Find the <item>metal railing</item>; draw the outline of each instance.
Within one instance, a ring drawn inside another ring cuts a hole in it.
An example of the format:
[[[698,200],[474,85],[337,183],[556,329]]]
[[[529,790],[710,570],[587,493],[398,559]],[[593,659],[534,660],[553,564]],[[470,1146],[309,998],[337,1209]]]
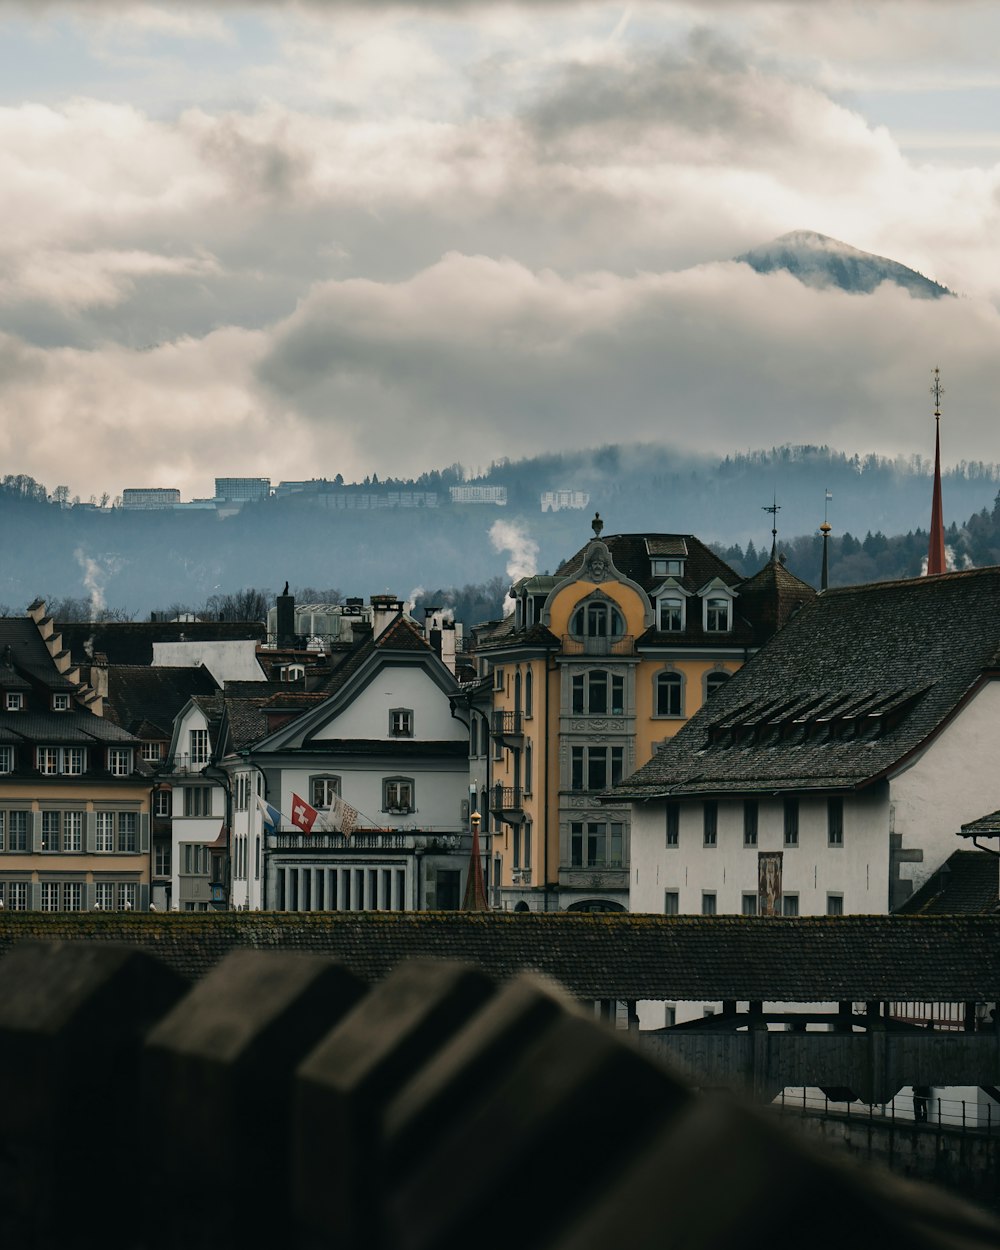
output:
[[[490,809],[495,812],[520,810],[522,806],[522,790],[518,787],[509,787],[498,783],[491,789],[490,800]]]
[[[523,734],[523,727],[522,723],[523,715],[521,711],[493,711],[492,731],[495,736],[503,737],[519,736]]]
[[[781,1111],[821,1117],[840,1117],[909,1128],[942,1129],[991,1137],[1000,1135],[1000,1107],[994,1108],[992,1101],[981,1104],[958,1099],[940,1098],[929,1091],[927,1095],[911,1092],[897,1095],[890,1102],[882,1104],[837,1101],[817,1089],[804,1088],[791,1091],[784,1089],[772,1105]]]
[[[274,835],[276,849],[290,850],[301,849],[336,850],[348,851],[357,850],[407,850],[412,842],[412,836],[401,832],[387,831],[383,832],[357,832],[348,837],[334,833],[317,833],[311,834],[282,832]]]
[[[162,774],[183,774],[200,773],[210,762],[210,756],[193,755],[189,753],[182,753],[165,757],[158,765],[157,771]]]

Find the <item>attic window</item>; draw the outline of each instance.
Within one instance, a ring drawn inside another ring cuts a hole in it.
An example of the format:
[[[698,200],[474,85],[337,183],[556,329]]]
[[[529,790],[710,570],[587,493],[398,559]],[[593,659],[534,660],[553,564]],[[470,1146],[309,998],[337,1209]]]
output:
[[[54,693],[52,696],[52,711],[67,711],[70,707],[70,696],[65,693]]]
[[[23,695],[18,692],[8,692],[5,697],[5,709],[8,711],[19,711],[23,709]]]
[[[679,559],[655,558],[651,558],[651,571],[653,576],[683,576],[684,570],[684,561]]]
[[[729,632],[731,625],[731,601],[727,598],[719,596],[713,596],[706,599],[705,604],[705,632]]]
[[[389,732],[391,737],[413,737],[413,709],[398,708],[390,710],[389,717]]]

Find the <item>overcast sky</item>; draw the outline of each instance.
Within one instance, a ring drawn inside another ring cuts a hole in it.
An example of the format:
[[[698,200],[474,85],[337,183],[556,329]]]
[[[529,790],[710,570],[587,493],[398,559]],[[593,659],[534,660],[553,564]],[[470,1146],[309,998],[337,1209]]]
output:
[[[0,2],[0,472],[24,472],[82,495],[145,485],[178,486],[185,497],[211,494],[216,473],[290,478],[406,474],[458,460],[474,468],[495,456],[648,439],[717,452],[787,442],[827,442],[846,451],[931,452],[930,369],[943,369],[945,459],[1000,460],[995,411],[1000,382],[1000,7],[993,2],[629,3],[350,3]],[[791,229],[813,229],[911,266],[958,291],[959,300],[918,300],[886,286],[870,297],[807,289],[785,275],[760,276],[730,258]]]

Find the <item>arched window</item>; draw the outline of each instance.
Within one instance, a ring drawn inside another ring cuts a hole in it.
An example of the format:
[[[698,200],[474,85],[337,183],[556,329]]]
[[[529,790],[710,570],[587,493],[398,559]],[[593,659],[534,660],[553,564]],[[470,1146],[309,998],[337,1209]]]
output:
[[[574,912],[599,913],[622,912],[626,910],[623,905],[609,900],[592,899],[572,903],[567,907],[567,911]]]
[[[680,673],[669,671],[657,673],[655,689],[655,715],[659,717],[679,717],[683,715],[683,678]]]
[[[591,599],[578,606],[570,621],[570,634],[578,638],[618,638],[624,636],[625,630],[624,618],[616,606],[607,599]]]
[[[532,745],[530,741],[525,745],[524,768],[524,791],[527,795],[532,793],[532,766],[533,762],[532,755]]]
[[[474,712],[471,717],[470,730],[470,757],[478,757],[479,753],[479,720]]]
[[[706,599],[705,612],[705,632],[729,632],[731,628],[731,600],[721,596],[713,596]]]
[[[533,713],[533,674],[530,666],[526,672],[525,678],[524,699],[524,713],[526,717],[531,717]]]
[[[515,671],[514,686],[514,711],[519,713],[522,709],[522,676],[519,668]]]
[[[663,632],[681,632],[684,628],[685,603],[682,596],[676,595],[663,597],[658,600],[658,631]]]
[[[715,670],[707,673],[705,677],[705,698],[708,699],[731,678],[732,674],[723,670]]]

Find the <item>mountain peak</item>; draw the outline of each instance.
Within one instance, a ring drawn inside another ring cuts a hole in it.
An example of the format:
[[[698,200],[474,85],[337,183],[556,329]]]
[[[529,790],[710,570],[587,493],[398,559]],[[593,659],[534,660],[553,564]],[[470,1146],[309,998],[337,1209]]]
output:
[[[748,264],[760,274],[784,269],[806,285],[817,288],[837,288],[853,293],[871,293],[883,282],[891,282],[909,291],[912,296],[920,298],[936,298],[953,294],[948,288],[893,260],[866,252],[815,231],[794,230],[737,257],[736,261]]]

